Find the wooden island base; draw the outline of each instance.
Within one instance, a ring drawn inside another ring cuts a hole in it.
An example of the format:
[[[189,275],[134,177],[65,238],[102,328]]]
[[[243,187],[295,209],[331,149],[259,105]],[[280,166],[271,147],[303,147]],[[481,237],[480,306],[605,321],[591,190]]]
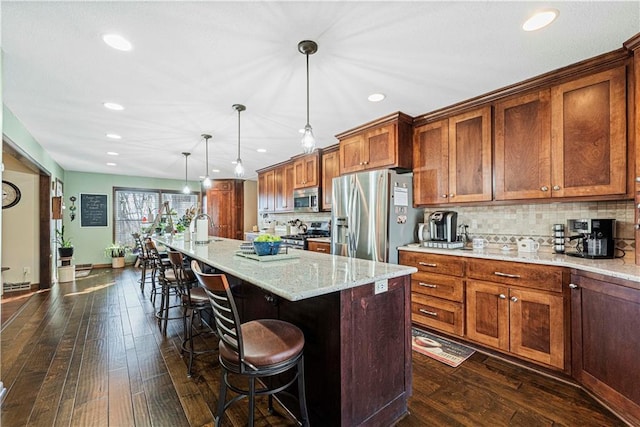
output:
[[[407,413],[407,404],[411,391],[412,370],[411,366],[410,281],[408,276],[389,279],[388,291],[375,295],[374,283],[298,301],[289,301],[269,293],[245,281],[230,277],[243,322],[260,318],[277,318],[294,323],[303,330],[305,337],[305,360],[306,392],[311,425],[352,426],[382,426],[391,425]],[[293,413],[297,413],[297,402],[284,403]]]

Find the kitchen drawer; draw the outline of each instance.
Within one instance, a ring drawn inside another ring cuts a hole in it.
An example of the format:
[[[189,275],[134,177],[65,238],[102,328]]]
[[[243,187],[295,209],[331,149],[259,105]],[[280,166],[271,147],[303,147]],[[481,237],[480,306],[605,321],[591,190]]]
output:
[[[478,259],[470,259],[467,263],[467,276],[470,278],[510,285],[556,292],[562,292],[563,278],[564,268],[521,263],[519,262],[497,261]]]
[[[403,265],[412,266],[416,267],[418,270],[433,273],[444,274],[462,277],[464,274],[465,267],[464,269],[465,261],[461,257],[404,251],[400,251],[399,263]]]
[[[464,290],[464,280],[459,277],[421,272],[417,272],[412,275],[411,288],[412,292],[459,302],[463,302]]]
[[[464,332],[464,307],[462,303],[453,302],[416,293],[412,293],[411,300],[412,322],[416,324],[428,327],[459,336],[463,336]]]
[[[330,243],[322,242],[309,241],[308,244],[308,250],[311,251],[325,253],[329,254],[331,250],[331,246]]]

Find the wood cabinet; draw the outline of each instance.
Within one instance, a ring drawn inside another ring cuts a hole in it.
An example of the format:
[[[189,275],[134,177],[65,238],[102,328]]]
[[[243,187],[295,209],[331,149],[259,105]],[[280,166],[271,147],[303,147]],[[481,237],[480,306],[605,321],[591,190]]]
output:
[[[266,171],[258,171],[258,209],[259,213],[275,212],[275,170],[271,169]]]
[[[568,323],[565,319],[565,300],[563,296],[564,269],[520,263],[472,259],[467,261],[466,303],[467,337],[471,340],[540,363],[562,370],[568,369]]]
[[[534,199],[551,197],[551,123],[550,90],[538,91],[496,103],[494,128],[495,132],[495,200]]]
[[[243,240],[244,234],[244,188],[242,180],[228,179],[230,180],[214,180],[211,188],[207,190],[207,213],[211,218],[213,225],[209,227],[209,235],[226,238]]]
[[[623,280],[590,273],[581,273],[571,275],[572,347],[572,372],[574,377],[589,390],[604,400],[631,425],[640,425],[640,388],[638,384],[638,372],[640,372],[640,335],[637,326],[640,309],[640,290],[628,287],[628,283]]]
[[[284,212],[293,211],[294,171],[294,165],[291,163],[287,163],[278,167],[274,171],[274,210],[277,212]]]
[[[318,252],[329,254],[330,254],[331,250],[331,246],[330,243],[324,242],[309,241],[308,244],[308,249],[309,251]]]
[[[487,201],[492,199],[492,156],[491,133],[491,106],[481,108],[463,113],[432,123],[417,127],[414,131],[413,153],[414,157],[414,205],[453,203]]]
[[[413,274],[411,280],[411,302],[412,322],[419,325],[425,326],[448,333],[460,336],[464,335],[464,282],[465,260],[459,257],[438,255],[405,251],[399,251],[399,264],[417,267],[419,271]]]
[[[294,173],[294,188],[296,189],[300,188],[315,187],[319,186],[319,153],[317,150],[316,152],[294,159],[293,163]]]
[[[339,146],[336,145],[322,151],[321,161],[322,163],[321,173],[322,179],[321,191],[322,197],[321,210],[326,211],[330,211],[332,208],[332,180],[339,175]]]
[[[626,68],[622,66],[551,87],[552,189],[554,197],[588,196],[626,194],[626,147]]]
[[[620,67],[563,83],[547,89],[523,95],[496,103],[495,108],[495,200],[532,199],[563,197],[620,195],[626,194],[626,84],[625,67]]]
[[[399,112],[336,136],[340,141],[339,155],[340,163],[340,174],[385,168],[395,168],[412,169],[411,134],[412,118]]]

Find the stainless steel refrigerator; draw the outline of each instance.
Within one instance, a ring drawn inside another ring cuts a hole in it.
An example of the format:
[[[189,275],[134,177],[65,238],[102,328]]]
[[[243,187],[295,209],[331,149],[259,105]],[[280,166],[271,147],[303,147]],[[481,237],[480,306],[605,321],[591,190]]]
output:
[[[417,224],[423,221],[424,214],[422,209],[413,209],[412,173],[399,174],[391,170],[380,170],[341,176],[333,179],[331,237],[331,248],[332,254],[384,262],[398,263],[397,247],[414,242]]]

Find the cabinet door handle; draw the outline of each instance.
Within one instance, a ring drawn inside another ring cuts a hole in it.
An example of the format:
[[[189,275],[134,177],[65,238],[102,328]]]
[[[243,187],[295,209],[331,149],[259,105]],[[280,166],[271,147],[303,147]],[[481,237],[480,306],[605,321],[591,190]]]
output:
[[[423,283],[424,282],[419,282],[419,286],[430,288],[437,288],[437,285],[433,284]]]
[[[441,198],[447,198],[448,197],[447,194],[441,194]]]
[[[512,302],[517,302],[518,300],[518,298],[514,296],[510,298]]]
[[[578,289],[579,287],[578,285],[571,283],[570,285],[569,283],[569,288],[572,289]]]
[[[499,299],[506,299],[506,296],[504,294],[500,294],[498,295]]]
[[[556,191],[560,190],[560,186],[556,185],[554,187],[553,185],[553,190]]]
[[[541,191],[545,192],[549,190],[548,186],[542,186],[541,189]]]
[[[520,278],[521,276],[516,274],[512,274],[504,273],[496,271],[494,274],[495,275],[503,277],[512,278]]]
[[[455,197],[454,196],[454,193],[450,193],[449,196],[451,198]]]
[[[437,267],[437,264],[433,263],[420,262],[417,264],[424,266],[431,267],[435,267],[433,268]]]
[[[438,314],[435,312],[429,311],[425,309],[419,309],[419,313],[420,312],[424,314],[432,316],[437,317]]]

